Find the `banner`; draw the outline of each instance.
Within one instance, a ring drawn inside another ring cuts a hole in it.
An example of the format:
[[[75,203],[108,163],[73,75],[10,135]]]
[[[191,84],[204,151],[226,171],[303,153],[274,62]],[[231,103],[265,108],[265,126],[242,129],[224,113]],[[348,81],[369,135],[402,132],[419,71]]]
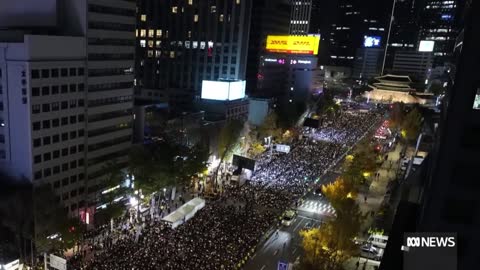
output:
[[[273,36],[269,35],[267,38],[267,43],[266,47],[267,51],[272,52],[294,54],[302,54],[317,55],[318,53],[320,38],[319,36]]]

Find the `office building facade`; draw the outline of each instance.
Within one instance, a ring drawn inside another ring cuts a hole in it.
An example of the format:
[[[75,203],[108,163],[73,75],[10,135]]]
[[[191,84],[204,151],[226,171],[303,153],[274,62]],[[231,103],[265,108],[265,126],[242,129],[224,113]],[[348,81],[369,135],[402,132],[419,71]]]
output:
[[[447,61],[452,61],[452,57],[454,49],[455,41],[459,33],[459,25],[462,15],[465,1],[455,0],[426,0],[422,12],[421,10],[420,31],[419,40],[431,40],[435,41],[434,52],[434,66],[444,65]]]
[[[173,0],[165,1],[143,0],[138,2],[137,25],[136,34],[137,38],[136,47],[137,56],[135,68],[136,91],[142,91],[143,88],[164,90],[169,89],[187,89],[194,95],[200,95],[202,80],[234,79],[245,79],[248,43],[251,15],[251,0],[235,0],[209,1],[191,0],[178,2]]]
[[[392,73],[398,75],[407,75],[417,81],[423,82],[428,78],[432,68],[433,56],[431,52],[406,51],[400,50],[395,52],[395,55],[392,68]]]
[[[375,9],[371,7],[371,1],[339,0],[338,11],[338,15],[336,21],[332,26],[328,40],[329,41],[330,61],[330,65],[340,66],[353,67],[356,51],[358,48],[362,48],[365,36],[379,37],[381,43],[380,46],[384,46],[386,35],[386,22],[385,9],[380,12],[376,12],[384,7],[384,3],[374,5]]]
[[[252,2],[252,12],[247,61],[246,74],[246,88],[249,95],[256,95],[257,79],[260,56],[265,51],[267,35],[285,35],[289,33],[289,27],[290,23],[289,19],[290,13],[290,4],[285,0],[256,0]]]
[[[384,48],[361,48],[357,50],[354,63],[353,72],[353,78],[362,80],[367,81],[371,79],[380,75],[383,60],[384,52]]]
[[[85,205],[84,195],[86,191],[84,186],[86,165],[85,161],[86,119],[85,111],[86,103],[86,58],[85,39],[81,37],[30,35],[21,35],[22,42],[8,42],[0,43],[0,62],[1,76],[0,112],[2,123],[0,130],[0,144],[3,152],[0,161],[1,167],[10,174],[30,180],[35,186],[50,185],[66,208],[72,212]]]
[[[9,80],[5,91],[10,95],[4,97],[4,128],[9,133],[3,166],[14,175],[26,177],[35,184],[49,183],[73,216],[90,208],[93,215],[99,193],[108,188],[102,181],[106,174],[105,165],[113,160],[120,166],[127,164],[132,137],[132,110],[135,27],[135,1],[119,0],[88,1],[84,0],[67,0],[46,5],[51,12],[45,12],[41,2],[38,13],[29,15],[31,25],[20,25],[23,31],[16,31],[16,22],[8,25],[9,34],[5,34],[6,40],[10,39],[2,59],[8,71],[2,71],[3,80]],[[41,25],[44,21],[56,23],[43,27],[36,27],[35,20]],[[32,0],[25,0],[25,5],[32,4]],[[19,60],[16,65],[10,59]],[[27,32],[44,33],[32,35]]]

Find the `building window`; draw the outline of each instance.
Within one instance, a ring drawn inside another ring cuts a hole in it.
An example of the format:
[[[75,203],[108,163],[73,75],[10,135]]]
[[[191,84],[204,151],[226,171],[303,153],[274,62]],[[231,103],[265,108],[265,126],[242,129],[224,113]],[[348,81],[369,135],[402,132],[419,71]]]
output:
[[[58,143],[60,141],[58,133],[57,135],[53,135],[52,138],[52,143]]]
[[[198,14],[195,14],[194,17],[194,22],[198,22],[199,18]]]
[[[51,94],[54,95],[59,93],[59,86],[55,85],[56,86],[52,86],[51,89]]]
[[[70,68],[70,76],[76,76],[76,73],[77,69],[75,68]]]
[[[41,140],[39,137],[38,139],[34,139],[33,142],[33,146],[36,147],[40,147],[41,145]]]
[[[178,11],[178,7],[177,6],[173,6],[172,9],[172,13],[177,13]]]
[[[44,120],[42,123],[42,128],[45,129],[49,129],[50,127],[50,120]]]
[[[140,46],[144,48],[145,46],[146,48],[146,40],[140,40]]]
[[[148,31],[148,36],[149,38],[153,38],[154,36],[154,29],[153,31],[152,29]]]
[[[43,145],[50,145],[51,141],[50,137],[48,136],[44,137],[43,138]]]
[[[68,93],[68,85],[61,85],[61,92],[62,94],[67,93]]]
[[[145,29],[141,29],[140,32],[140,37],[146,37],[146,30]]]
[[[156,36],[157,38],[162,37],[162,30],[161,29],[157,29],[156,32]]]
[[[57,69],[53,69],[52,68],[51,73],[52,78],[57,78],[59,75],[59,70]]]
[[[149,48],[153,48],[154,42],[153,40],[149,40],[148,42],[148,46]]]
[[[188,0],[188,5],[193,5],[193,0]]]
[[[78,76],[83,76],[84,74],[84,68],[78,68]]]
[[[145,22],[147,18],[146,14],[141,14],[140,18],[141,16],[140,20],[141,18],[141,21]]]
[[[38,87],[32,87],[32,96],[40,96],[40,88]]]
[[[38,79],[40,77],[40,73],[38,69],[37,71],[35,68],[35,70],[31,70],[31,78],[34,79]]]
[[[48,86],[44,86],[43,88],[42,86],[42,96],[46,96],[50,94],[50,88]]]
[[[66,68],[62,68],[61,71],[61,76],[63,77],[67,77],[68,75],[68,69]]]
[[[46,69],[43,69],[42,72],[42,78],[49,78],[50,76],[50,70]]]
[[[50,112],[50,104],[43,104],[42,107],[42,112]]]

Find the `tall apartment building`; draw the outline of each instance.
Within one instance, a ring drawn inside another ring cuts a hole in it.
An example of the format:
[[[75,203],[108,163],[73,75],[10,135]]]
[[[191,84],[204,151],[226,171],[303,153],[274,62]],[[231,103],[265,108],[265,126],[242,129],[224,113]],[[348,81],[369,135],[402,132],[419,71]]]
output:
[[[421,13],[419,40],[431,40],[435,41],[434,52],[434,66],[442,65],[447,61],[451,61],[454,49],[455,41],[459,33],[459,22],[462,14],[465,1],[459,0],[426,0]]]
[[[125,0],[86,0],[44,1],[20,0],[20,6],[30,7],[31,11],[27,16],[13,6],[6,5],[2,12],[9,20],[0,20],[10,31],[3,33],[4,40],[9,41],[2,45],[0,64],[2,70],[3,106],[3,126],[0,131],[5,139],[4,153],[6,161],[2,164],[12,173],[26,177],[34,183],[49,183],[73,215],[78,208],[95,206],[98,193],[107,188],[102,182],[107,162],[114,160],[120,165],[126,164],[132,136],[132,110],[135,27],[135,1]],[[28,17],[28,26],[24,20],[18,19],[17,15]],[[21,32],[15,31],[20,26]]]
[[[142,89],[158,89],[162,90],[177,89],[181,91],[188,90],[191,94],[191,99],[195,95],[200,95],[202,80],[216,80],[220,78],[234,80],[244,80],[245,78],[252,0],[227,0],[213,1],[193,0],[183,1],[169,0],[165,1],[147,0],[138,1],[136,57],[135,67],[136,91],[142,91]]]

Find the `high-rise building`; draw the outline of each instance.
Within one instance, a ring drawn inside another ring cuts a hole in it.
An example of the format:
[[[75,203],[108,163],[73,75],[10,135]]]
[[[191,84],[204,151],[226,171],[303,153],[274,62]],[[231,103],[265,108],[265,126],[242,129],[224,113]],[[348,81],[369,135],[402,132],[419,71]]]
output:
[[[259,69],[259,60],[261,55],[265,50],[267,35],[288,35],[290,22],[289,18],[290,12],[290,6],[286,0],[256,0],[252,2],[252,14],[248,50],[248,56],[246,74],[246,87],[249,94],[256,94],[258,67]]]
[[[396,0],[394,10],[393,19],[391,27],[385,64],[385,70],[391,71],[396,51],[416,51],[418,46],[420,13],[423,1],[415,0]]]
[[[29,179],[35,186],[50,184],[61,201],[71,212],[84,205],[86,163],[85,159],[86,121],[85,113],[86,101],[86,57],[85,38],[80,37],[33,35],[18,33],[18,38],[0,43],[0,121],[0,166],[12,174]]]
[[[423,82],[427,79],[432,66],[432,52],[423,52],[404,50],[399,50],[395,52],[392,69],[392,73],[399,75],[406,75],[410,76],[417,81]]]
[[[382,62],[384,53],[384,48],[361,48],[357,50],[353,68],[353,72],[352,77],[358,79],[364,80],[366,81],[380,75],[381,71]]]
[[[363,47],[364,37],[367,36],[379,37],[381,42],[380,46],[384,46],[386,35],[386,22],[385,9],[380,8],[385,7],[385,3],[378,4],[374,5],[371,1],[343,0],[339,0],[338,11],[338,16],[335,23],[332,25],[329,37],[330,64],[338,66],[342,66],[353,67],[355,55],[357,49]]]
[[[459,32],[459,21],[463,11],[464,1],[460,0],[426,0],[422,12],[421,10],[420,31],[419,40],[431,40],[435,41],[434,52],[434,66],[442,65],[446,62],[451,60],[453,53],[456,38]]]
[[[309,33],[309,29],[312,9],[312,0],[304,0],[298,1],[292,0],[291,3],[290,27],[289,34],[296,35],[305,35]]]
[[[136,91],[141,91],[146,88],[164,90],[177,89],[181,91],[188,90],[192,96],[200,94],[202,80],[209,80],[228,79],[232,80],[245,79],[248,43],[251,15],[252,0],[236,0],[204,1],[198,0],[178,1],[170,0],[166,1],[142,0],[137,3],[138,7],[136,32],[137,38],[136,48],[137,56],[135,67]]]
[[[14,16],[8,16],[12,20],[1,20],[8,30],[2,34],[4,42],[0,63],[4,85],[2,92],[9,95],[2,95],[4,112],[3,118],[6,147],[4,167],[14,174],[25,177],[35,184],[48,183],[74,215],[79,208],[88,206],[92,208],[97,204],[98,194],[107,188],[102,180],[107,172],[104,168],[107,162],[115,160],[119,166],[126,164],[132,137],[132,110],[135,27],[135,1],[123,0],[88,1],[84,0],[50,1],[35,2],[31,0],[19,0],[32,11],[28,16],[28,24]],[[7,6],[1,12],[15,14],[19,11],[13,5],[11,9]],[[45,22],[53,22],[44,26]]]
[[[395,7],[389,43],[389,49],[413,49],[417,47],[418,42],[420,9],[422,1],[414,0],[395,0]]]

